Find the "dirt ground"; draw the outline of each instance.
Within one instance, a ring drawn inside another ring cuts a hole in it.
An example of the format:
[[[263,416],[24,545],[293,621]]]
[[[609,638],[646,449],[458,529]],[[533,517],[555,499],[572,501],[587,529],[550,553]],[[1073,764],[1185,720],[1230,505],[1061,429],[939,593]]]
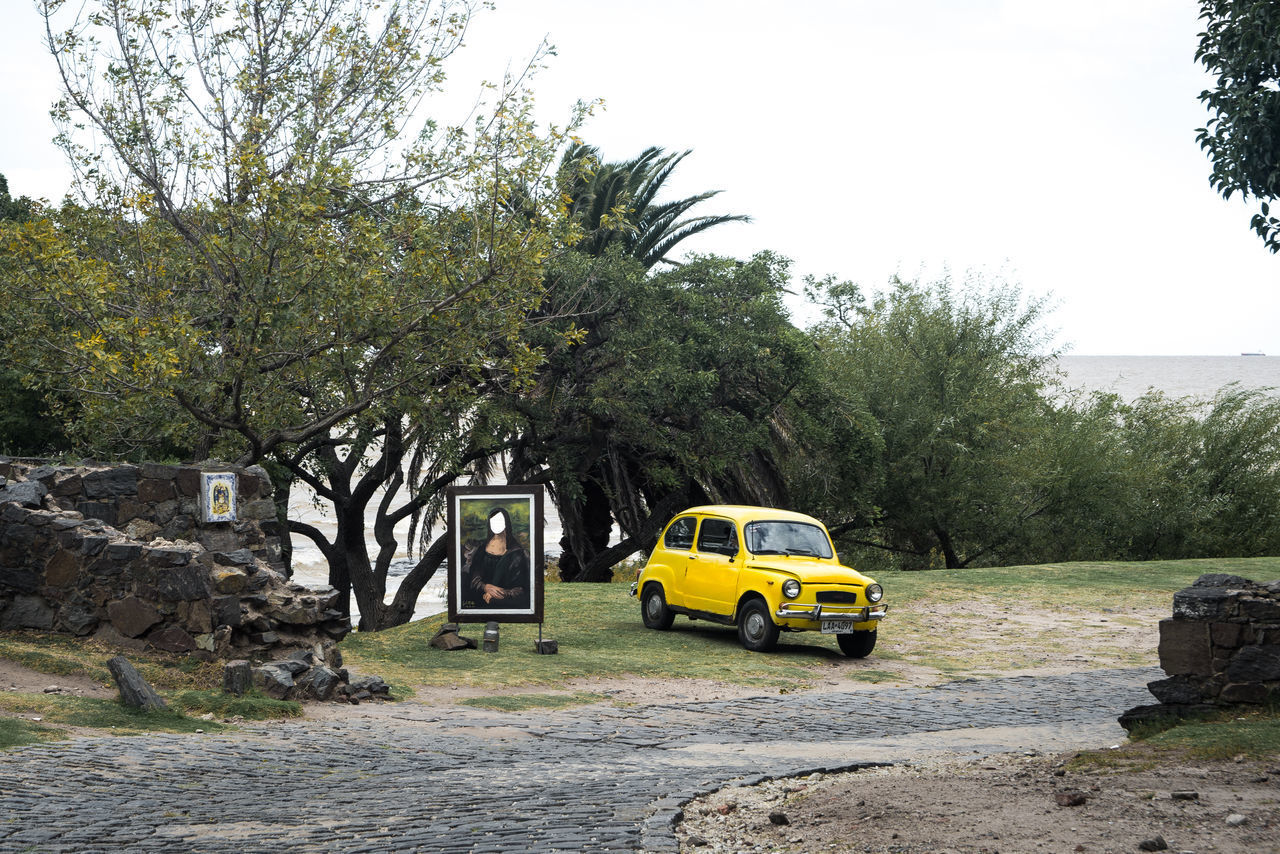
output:
[[[1131,852],[1150,850],[1205,852],[1280,852],[1280,760],[1188,763],[1155,758],[1150,751],[1128,747],[1118,768],[1093,764],[1078,770],[1071,756],[1010,755],[973,761],[951,757],[910,765],[772,781],[754,787],[725,789],[688,804],[678,831],[683,851],[926,852]]]

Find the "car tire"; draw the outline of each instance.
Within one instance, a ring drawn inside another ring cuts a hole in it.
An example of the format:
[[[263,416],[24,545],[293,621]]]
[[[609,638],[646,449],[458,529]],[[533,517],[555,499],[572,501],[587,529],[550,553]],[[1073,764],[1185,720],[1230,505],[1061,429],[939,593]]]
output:
[[[841,650],[846,656],[853,658],[866,658],[875,647],[877,636],[877,630],[870,631],[858,631],[837,635],[838,643]]]
[[[739,640],[745,649],[755,652],[768,652],[776,646],[779,634],[779,629],[772,619],[767,605],[763,600],[752,598],[743,603],[739,610],[737,623]]]
[[[650,629],[663,630],[667,629],[673,624],[674,614],[667,606],[661,585],[654,583],[646,586],[641,597],[641,603],[642,619],[645,626]]]

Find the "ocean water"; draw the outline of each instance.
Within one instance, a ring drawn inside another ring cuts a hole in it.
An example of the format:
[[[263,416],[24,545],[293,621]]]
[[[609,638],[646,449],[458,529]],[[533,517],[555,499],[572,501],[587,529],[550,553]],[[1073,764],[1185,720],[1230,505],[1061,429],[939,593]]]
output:
[[[1063,356],[1059,362],[1067,387],[1080,390],[1113,392],[1130,401],[1153,388],[1173,397],[1209,398],[1229,383],[1237,383],[1246,388],[1270,389],[1280,395],[1280,357],[1254,356]],[[294,578],[308,585],[327,585],[328,567],[319,550],[303,537],[294,537]],[[291,517],[314,525],[331,538],[335,532],[332,516],[316,505],[310,492],[295,489],[290,505]],[[420,619],[446,610],[443,568],[426,587],[417,601],[414,619]],[[407,530],[407,522],[396,529],[402,547],[392,564],[388,581],[388,602],[398,587],[399,580],[412,568],[414,561],[404,546]],[[561,533],[554,508],[549,505],[544,539],[550,549],[557,547]],[[378,505],[380,495],[371,502],[368,522],[371,554],[376,554],[377,547],[372,541],[373,511]]]
[[[1248,389],[1269,389],[1280,395],[1280,357],[1256,356],[1065,356],[1060,359],[1060,365],[1069,387],[1089,391],[1103,391],[1115,393],[1129,402],[1151,389],[1162,391],[1170,397],[1210,398],[1220,389],[1234,382]]]

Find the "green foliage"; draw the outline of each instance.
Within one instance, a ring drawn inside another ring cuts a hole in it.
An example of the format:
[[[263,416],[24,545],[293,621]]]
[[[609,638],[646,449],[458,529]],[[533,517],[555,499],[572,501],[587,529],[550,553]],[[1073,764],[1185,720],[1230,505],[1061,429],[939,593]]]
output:
[[[860,433],[873,428],[879,435],[853,446],[856,465],[867,452],[879,451],[881,461],[870,502],[876,509],[876,518],[861,516],[857,505],[830,519],[838,529],[850,529],[852,542],[911,557],[925,565],[935,553],[948,568],[1001,561],[1026,519],[1040,511],[1044,503],[1033,476],[1048,408],[1043,394],[1054,354],[1046,350],[1047,336],[1041,327],[1045,309],[1043,301],[1025,303],[1015,287],[972,279],[957,286],[948,278],[928,284],[894,278],[889,289],[868,304],[850,283],[809,282],[810,295],[825,305],[828,321],[814,331],[830,386],[857,390],[862,406],[845,402],[841,408],[855,417],[864,412]],[[808,499],[822,511],[831,506],[820,495]]]
[[[409,417],[467,399],[480,371],[528,371],[537,355],[520,346],[492,346],[519,337],[520,322],[541,297],[539,262],[549,246],[559,207],[548,178],[561,131],[538,135],[529,119],[531,100],[513,81],[470,130],[427,125],[417,135],[403,125],[408,111],[442,85],[442,63],[459,45],[471,10],[466,2],[407,0],[387,9],[357,0],[341,3],[250,1],[207,16],[137,0],[112,0],[99,10],[44,3],[51,45],[67,88],[55,111],[85,205],[70,205],[0,232],[5,288],[30,334],[31,346],[10,354],[25,370],[81,403],[76,438],[94,450],[117,453],[163,445],[250,462],[340,430],[384,405]],[[519,186],[539,216],[513,216],[505,202]]]
[[[1269,204],[1280,192],[1280,5],[1256,0],[1200,0],[1200,19],[1206,22],[1195,57],[1216,77],[1214,88],[1205,91],[1199,96],[1213,115],[1197,133],[1197,139],[1214,164],[1209,183],[1227,199],[1235,192],[1261,200],[1259,213],[1254,215],[1250,224],[1272,252],[1280,252],[1280,219],[1272,215]]]
[[[804,336],[789,323],[780,298],[787,281],[787,262],[767,252],[746,262],[697,255],[673,270],[648,274],[640,262],[613,249],[600,258],[576,252],[557,259],[551,267],[552,297],[566,302],[550,304],[547,313],[565,318],[547,332],[561,335],[565,344],[550,343],[533,392],[510,403],[525,419],[511,457],[517,478],[551,482],[567,537],[560,572],[564,580],[608,581],[610,565],[651,544],[659,526],[683,506],[715,500],[773,504],[781,487],[779,467],[772,454],[782,405],[807,372],[813,354]],[[623,543],[605,551],[611,517],[622,527]]]
[[[110,730],[117,734],[132,734],[155,731],[192,733],[198,730],[213,732],[225,729],[222,724],[188,717],[180,711],[170,708],[144,712],[124,706],[120,701],[59,695],[8,693],[0,695],[0,710],[22,714],[38,714],[46,724],[106,730]]]

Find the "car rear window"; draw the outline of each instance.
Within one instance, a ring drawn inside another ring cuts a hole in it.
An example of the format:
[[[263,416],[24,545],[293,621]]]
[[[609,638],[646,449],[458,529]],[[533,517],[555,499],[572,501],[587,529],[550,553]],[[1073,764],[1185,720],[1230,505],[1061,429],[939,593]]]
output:
[[[683,517],[678,519],[670,525],[664,537],[664,546],[669,549],[688,550],[692,548],[696,521],[694,517]]]

